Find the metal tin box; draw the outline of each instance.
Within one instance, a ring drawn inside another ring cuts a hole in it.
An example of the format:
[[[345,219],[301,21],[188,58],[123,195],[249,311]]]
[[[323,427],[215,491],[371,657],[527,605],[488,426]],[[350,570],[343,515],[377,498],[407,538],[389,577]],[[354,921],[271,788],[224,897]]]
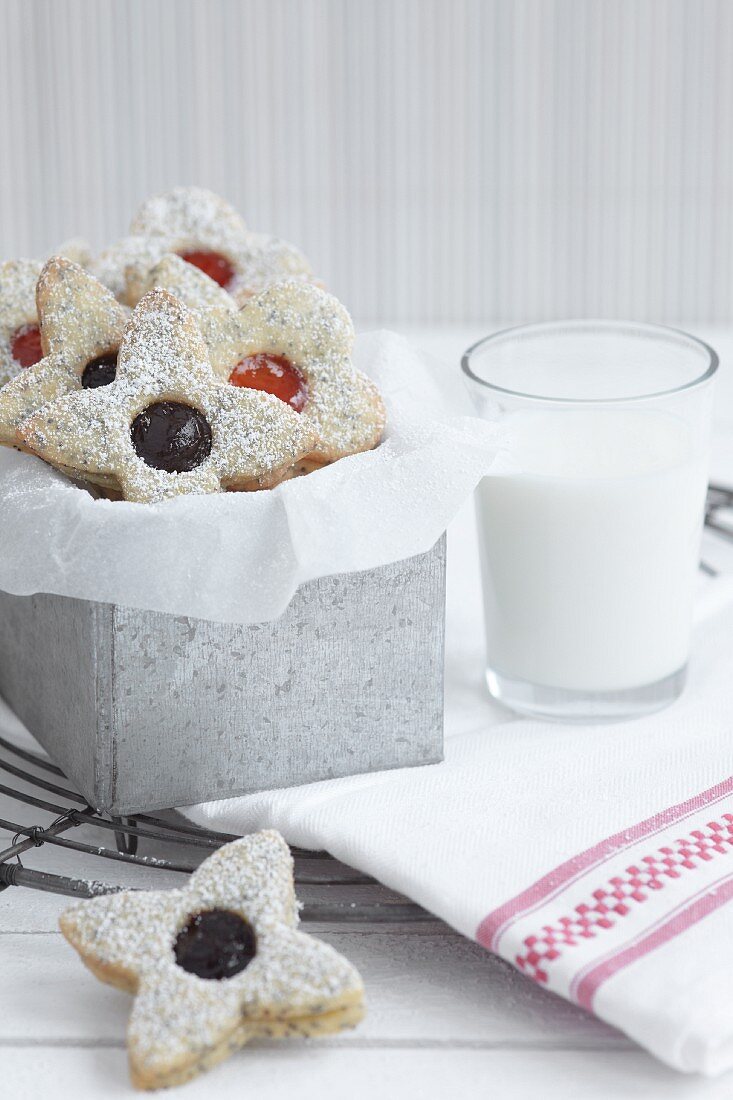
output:
[[[445,536],[428,553],[362,573],[331,576],[303,584],[280,619],[251,625],[233,625],[51,595],[15,596],[0,592],[0,692],[93,807],[118,816],[328,778],[439,761],[442,757]]]

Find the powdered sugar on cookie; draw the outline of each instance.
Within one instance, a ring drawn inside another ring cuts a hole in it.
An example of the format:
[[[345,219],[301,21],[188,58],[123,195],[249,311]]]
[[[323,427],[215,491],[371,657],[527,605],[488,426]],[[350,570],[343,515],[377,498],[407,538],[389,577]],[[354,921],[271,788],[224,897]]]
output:
[[[21,424],[17,433],[25,446],[50,462],[76,472],[79,477],[106,478],[117,481],[126,500],[156,501],[183,494],[220,492],[224,489],[266,487],[311,450],[313,438],[310,428],[291,410],[269,394],[237,389],[218,380],[212,370],[205,345],[193,317],[183,304],[161,289],[153,289],[143,298],[130,319],[120,349],[115,380],[103,389],[67,394]]]
[[[168,253],[177,254],[206,272],[240,302],[275,279],[287,276],[314,279],[313,272],[307,260],[295,246],[274,237],[250,232],[238,212],[224,200],[210,191],[193,187],[177,187],[168,192],[148,198],[133,217],[129,235],[107,249],[92,263],[92,271],[122,301],[134,306],[145,291],[150,269]]]
[[[267,830],[223,847],[200,866],[184,889],[161,893],[120,893],[78,904],[61,915],[61,930],[93,972],[103,980],[137,994],[127,1034],[133,1083],[145,1089],[184,1082],[212,1065],[254,1037],[321,1034],[355,1024],[363,1013],[363,987],[357,971],[331,947],[297,931],[297,908],[293,888],[292,858],[282,836]]]
[[[161,286],[180,297],[192,310],[208,347],[213,368],[221,379],[242,387],[261,387],[289,401],[313,430],[318,442],[308,457],[309,469],[373,447],[380,441],[385,425],[385,408],[373,381],[354,368],[351,358],[355,330],[347,311],[335,297],[302,280],[281,280],[250,299],[240,312],[232,308],[231,298],[202,273],[194,270],[177,256],[167,256],[149,272],[146,287]],[[283,373],[290,370],[303,379],[301,390],[283,383]]]
[[[38,327],[35,292],[42,265],[39,261],[19,259],[0,264],[0,386],[36,360],[33,353],[23,355],[17,342],[24,337],[30,351],[30,330],[35,328],[34,341],[36,350],[40,353],[40,334]]]
[[[78,265],[62,257],[52,257],[39,273],[29,266],[28,275],[33,281],[34,316],[40,326],[39,337],[43,358],[17,373],[0,391],[0,442],[10,446],[17,443],[17,429],[22,420],[64,394],[87,387],[103,385],[114,377],[116,356],[128,313],[106,288]]]

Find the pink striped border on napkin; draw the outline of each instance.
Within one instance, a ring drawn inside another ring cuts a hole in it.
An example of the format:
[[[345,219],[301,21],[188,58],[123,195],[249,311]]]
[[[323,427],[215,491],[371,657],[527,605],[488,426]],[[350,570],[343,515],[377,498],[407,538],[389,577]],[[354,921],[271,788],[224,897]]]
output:
[[[590,1010],[599,987],[610,977],[678,935],[733,897],[733,859],[724,859],[733,853],[733,776],[715,786],[602,841],[563,863],[482,919],[475,935],[479,943],[514,964],[523,974]]]

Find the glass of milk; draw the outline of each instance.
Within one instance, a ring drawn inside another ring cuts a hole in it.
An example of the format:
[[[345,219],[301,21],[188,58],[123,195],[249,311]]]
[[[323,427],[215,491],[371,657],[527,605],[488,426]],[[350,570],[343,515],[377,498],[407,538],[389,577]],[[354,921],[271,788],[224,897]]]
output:
[[[665,706],[678,696],[684,685],[689,650],[692,603],[706,494],[713,377],[719,363],[713,349],[687,334],[659,326],[626,322],[574,321],[523,326],[488,337],[467,350],[461,363],[479,414],[498,423],[501,451],[495,474],[485,477],[476,492],[486,630],[488,687],[494,697],[515,710],[552,720],[591,722],[631,719]]]

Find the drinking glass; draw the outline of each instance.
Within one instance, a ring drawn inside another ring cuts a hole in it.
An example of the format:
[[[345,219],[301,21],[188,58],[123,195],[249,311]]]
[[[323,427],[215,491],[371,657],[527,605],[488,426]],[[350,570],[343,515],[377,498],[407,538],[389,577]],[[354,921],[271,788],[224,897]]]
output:
[[[692,600],[698,561],[707,482],[713,378],[719,362],[714,350],[683,332],[650,324],[610,321],[570,321],[523,326],[495,334],[476,343],[464,354],[461,365],[479,415],[497,423],[500,447],[497,465],[476,490],[487,651],[487,681],[491,695],[515,710],[548,719],[593,722],[634,718],[669,704],[683,689],[689,652]]]

